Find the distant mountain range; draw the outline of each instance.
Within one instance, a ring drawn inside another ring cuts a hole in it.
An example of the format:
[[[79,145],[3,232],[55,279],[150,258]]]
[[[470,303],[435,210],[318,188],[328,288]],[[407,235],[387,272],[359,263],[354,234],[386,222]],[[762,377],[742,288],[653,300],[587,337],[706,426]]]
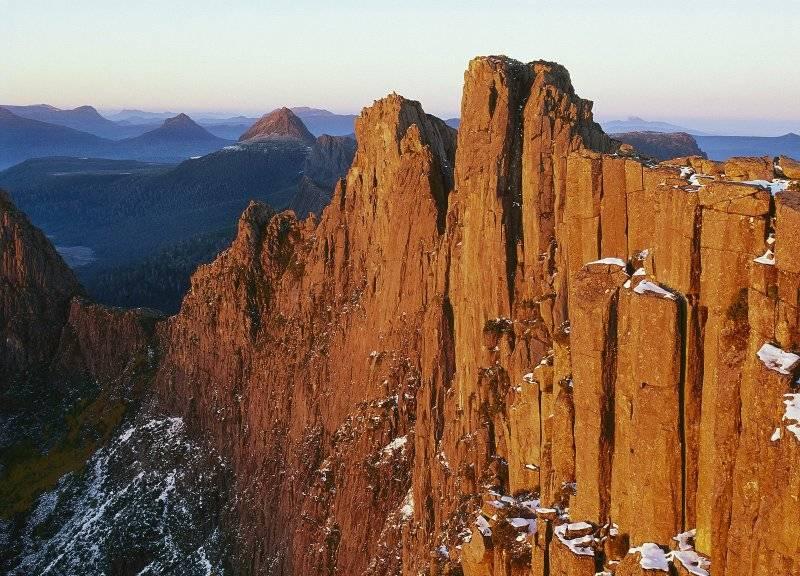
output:
[[[677,133],[677,132],[686,133],[695,136],[708,134],[700,131],[666,122],[645,120],[639,117],[633,116],[623,120],[598,121],[606,133],[613,134],[619,133],[642,132]]]
[[[170,112],[154,112],[132,109],[125,109],[116,113],[105,116],[115,122],[122,123],[137,124],[146,124],[158,120],[164,120],[176,116],[176,113]]]
[[[665,122],[650,121],[637,117],[631,117],[625,120],[600,121],[601,126],[608,134],[631,133],[683,133],[692,135],[700,148],[711,160],[724,160],[734,156],[777,156],[784,155],[800,159],[800,136],[792,133],[774,137],[750,136],[719,136]]]
[[[0,107],[20,117],[47,123],[71,128],[105,138],[114,139],[120,137],[120,127],[114,122],[104,117],[94,108],[90,106],[83,106],[69,110],[62,110],[46,104],[27,106],[14,106],[0,105]]]
[[[237,218],[251,200],[261,200],[277,210],[292,208],[303,218],[310,212],[319,213],[330,200],[335,182],[348,171],[355,152],[355,140],[342,136],[321,136],[315,139],[289,109],[281,109],[262,118],[259,130],[244,142],[219,147],[219,140],[183,114],[166,120],[160,128],[137,138],[115,143],[142,156],[172,153],[187,141],[220,149],[173,166],[138,161],[64,157],[31,159],[0,173],[0,187],[7,190],[32,221],[49,235],[64,257],[74,266],[87,289],[100,300],[115,305],[156,307],[173,313],[186,288],[189,275],[201,262],[211,258],[232,238]],[[72,129],[56,127],[74,137]]]
[[[80,156],[89,155],[99,152],[111,142],[89,133],[79,131],[65,126],[52,124],[19,116],[6,109],[0,108],[0,169],[13,165],[29,158],[59,155],[71,155]]]
[[[100,157],[112,159],[132,159],[162,162],[177,162],[190,157],[204,154],[236,141],[260,119],[245,116],[225,117],[218,115],[200,115],[198,119],[192,121],[192,130],[175,131],[176,137],[170,137],[170,131],[162,130],[164,121],[176,118],[185,123],[189,116],[167,112],[150,112],[139,110],[123,110],[106,118],[90,105],[68,110],[64,110],[44,104],[28,106],[0,106],[5,111],[0,117],[0,170],[30,158],[53,156]],[[292,108],[294,115],[303,120],[306,129],[314,136],[325,134],[336,136],[353,134],[355,115],[336,114],[326,110],[306,107]],[[60,129],[69,128],[72,132]]]
[[[29,158],[52,156],[96,157],[174,163],[191,157],[203,155],[237,141],[261,119],[244,115],[228,117],[221,114],[201,113],[193,121],[183,114],[126,109],[105,117],[90,105],[67,110],[44,104],[27,106],[0,106],[0,146],[0,170]],[[800,137],[792,133],[777,137],[715,136],[689,127],[632,116],[624,120],[600,121],[606,133],[685,133],[694,136],[701,149],[712,159],[722,160],[732,156],[786,155],[800,158]],[[290,109],[312,136],[326,135],[353,135],[355,115],[334,113],[324,109],[305,107],[296,107]],[[191,122],[192,126],[174,131],[161,125],[166,121],[178,117],[178,124]],[[445,120],[450,127],[459,128],[459,117]]]
[[[100,154],[104,157],[129,158],[157,162],[179,162],[184,159],[207,154],[230,144],[230,140],[217,137],[196,123],[184,113],[165,120],[161,126],[136,137],[112,143],[109,154]]]
[[[302,141],[310,144],[314,142],[314,137],[309,131],[301,119],[288,108],[282,108],[264,116],[255,123],[240,137],[238,141],[251,143],[277,139],[292,139]]]
[[[357,116],[350,114],[336,114],[326,110],[306,107],[298,107],[291,109],[303,122],[311,133],[315,135],[328,134],[333,136],[344,135],[352,135],[354,132],[354,123]]]
[[[775,137],[729,136],[696,136],[695,138],[698,144],[707,154],[710,159],[717,160],[723,160],[735,156],[777,156],[784,155],[800,160],[800,135],[793,133],[789,133],[784,135]]]
[[[175,163],[194,156],[200,156],[221,148],[233,142],[215,136],[183,114],[164,121],[162,125],[135,137],[118,140],[107,139],[68,127],[19,116],[4,108],[0,108],[0,170],[28,159],[54,156],[91,157],[113,159],[129,159],[168,163]]]

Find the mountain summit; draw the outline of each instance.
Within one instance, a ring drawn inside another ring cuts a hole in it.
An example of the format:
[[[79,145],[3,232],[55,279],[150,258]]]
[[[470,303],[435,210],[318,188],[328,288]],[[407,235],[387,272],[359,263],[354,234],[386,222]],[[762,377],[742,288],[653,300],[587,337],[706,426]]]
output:
[[[0,170],[29,158],[71,154],[75,156],[85,156],[94,155],[112,143],[94,135],[67,127],[20,116],[5,108],[0,107]]]
[[[115,157],[132,158],[139,158],[150,161],[164,161],[177,162],[193,156],[201,156],[219,149],[232,142],[217,137],[195,122],[185,114],[180,114],[174,117],[166,119],[161,126],[136,137],[123,140],[118,142],[115,150]]]
[[[273,139],[280,139],[287,138],[300,140],[310,145],[314,143],[315,139],[298,116],[288,108],[282,107],[263,116],[240,137],[239,142],[250,142]]]
[[[63,126],[105,138],[119,138],[120,128],[115,123],[99,114],[94,107],[86,105],[71,109],[61,109],[45,104],[22,106],[0,105],[20,117],[55,125]]]
[[[160,139],[197,140],[217,139],[216,137],[191,119],[188,115],[181,113],[174,117],[166,119],[160,127],[145,134]]]

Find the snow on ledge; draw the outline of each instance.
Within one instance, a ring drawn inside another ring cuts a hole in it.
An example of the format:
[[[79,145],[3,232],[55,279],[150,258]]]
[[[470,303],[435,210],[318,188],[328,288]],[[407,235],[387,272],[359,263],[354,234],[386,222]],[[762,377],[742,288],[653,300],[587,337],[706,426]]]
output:
[[[481,534],[485,537],[492,537],[492,530],[486,518],[482,515],[478,515],[476,519],[475,524]]]
[[[512,527],[518,530],[523,529],[523,527],[528,534],[535,534],[537,531],[537,519],[530,519],[519,517],[514,517],[512,518],[508,518],[507,521]]]
[[[404,521],[411,519],[414,513],[414,507],[413,488],[409,488],[409,489],[402,503],[400,510],[401,519]]]
[[[741,182],[744,184],[754,185],[770,191],[774,195],[787,189],[789,185],[789,180],[776,179],[771,181],[763,180],[753,180]]]
[[[599,265],[603,264],[608,265],[615,265],[623,268],[627,266],[626,262],[619,258],[615,257],[607,257],[587,263],[587,265]]]
[[[674,550],[666,555],[667,559],[673,563],[678,562],[693,576],[710,576],[710,568],[711,564],[708,559],[700,555],[695,551],[691,542],[696,537],[696,528],[691,530],[681,533],[672,538],[678,543],[678,550]]]
[[[593,528],[592,525],[584,521],[579,521],[581,522],[569,523],[566,528],[571,531],[581,531],[591,529]]]
[[[687,571],[693,576],[710,576],[710,562],[692,549],[688,550],[674,551],[669,554],[669,559],[675,562],[680,562]]]
[[[672,539],[678,543],[678,548],[680,551],[684,551],[693,549],[693,547],[690,543],[690,540],[696,538],[696,529],[692,529],[678,534],[672,538]]]
[[[708,178],[708,176],[704,175],[692,174],[688,179],[690,184],[694,186],[701,187],[705,186],[704,185],[700,179],[700,177],[704,177]]]
[[[757,352],[757,356],[767,368],[784,375],[790,375],[792,371],[800,362],[800,357],[796,354],[785,351],[769,343],[765,343]]]
[[[640,554],[640,566],[645,570],[658,570],[669,573],[669,565],[667,556],[663,550],[655,543],[643,543],[640,547],[632,548],[628,552],[629,554],[637,552]]]
[[[769,265],[775,265],[775,259],[773,251],[771,249],[767,249],[765,253],[761,256],[752,260],[755,262],[760,264]]]
[[[408,440],[407,435],[406,435],[395,438],[385,446],[383,447],[382,452],[387,455],[395,452],[398,450],[404,450]]]
[[[786,426],[787,430],[790,432],[800,441],[800,393],[796,393],[792,394],[784,394],[785,401],[784,399],[783,401],[786,407],[783,420],[791,423]]]
[[[647,293],[651,293],[662,297],[666,299],[677,300],[677,296],[674,294],[666,290],[657,284],[648,280],[642,280],[633,289],[634,292],[641,295]]]
[[[594,541],[594,537],[590,534],[585,536],[570,540],[565,537],[568,524],[563,524],[555,527],[555,533],[560,542],[568,548],[573,553],[579,556],[594,556],[595,554],[593,548],[591,547]]]

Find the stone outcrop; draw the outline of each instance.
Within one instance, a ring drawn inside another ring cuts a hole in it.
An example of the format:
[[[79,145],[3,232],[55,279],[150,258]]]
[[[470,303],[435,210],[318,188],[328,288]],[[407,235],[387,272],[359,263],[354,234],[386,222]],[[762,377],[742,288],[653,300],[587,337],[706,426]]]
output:
[[[33,226],[24,215],[16,209],[4,191],[0,191],[0,283],[2,287],[0,302],[0,327],[2,338],[0,353],[0,392],[7,392],[6,388],[16,385],[29,386],[31,382],[43,383],[86,378],[96,382],[111,382],[118,378],[137,357],[146,364],[155,362],[157,353],[156,326],[161,317],[158,313],[142,309],[132,310],[115,309],[91,303],[83,295],[84,291],[69,268],[42,232]]]
[[[158,352],[157,328],[163,317],[157,312],[145,309],[126,310],[110,308],[79,298],[73,298],[66,323],[62,331],[57,361],[73,377],[78,376],[109,385],[135,376],[136,370],[145,371],[157,362]]]

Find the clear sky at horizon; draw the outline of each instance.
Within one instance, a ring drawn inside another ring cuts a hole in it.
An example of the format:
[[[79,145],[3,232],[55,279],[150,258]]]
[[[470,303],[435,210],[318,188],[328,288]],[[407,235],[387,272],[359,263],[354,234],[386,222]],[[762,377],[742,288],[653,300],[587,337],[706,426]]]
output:
[[[78,0],[58,3],[44,0],[0,0],[0,104],[48,103],[62,108],[90,104],[105,110],[131,108],[193,112],[204,111],[259,114],[282,105],[323,107],[338,112],[353,112],[392,91],[421,101],[427,111],[445,117],[458,115],[464,69],[470,57],[502,53],[521,60],[548,59],[567,65],[579,95],[594,100],[597,117],[609,119],[634,115],[721,133],[778,134],[800,130],[800,74],[796,72],[800,26],[800,0],[750,2],[715,0],[653,2],[440,0],[293,2],[184,0],[162,1]]]

